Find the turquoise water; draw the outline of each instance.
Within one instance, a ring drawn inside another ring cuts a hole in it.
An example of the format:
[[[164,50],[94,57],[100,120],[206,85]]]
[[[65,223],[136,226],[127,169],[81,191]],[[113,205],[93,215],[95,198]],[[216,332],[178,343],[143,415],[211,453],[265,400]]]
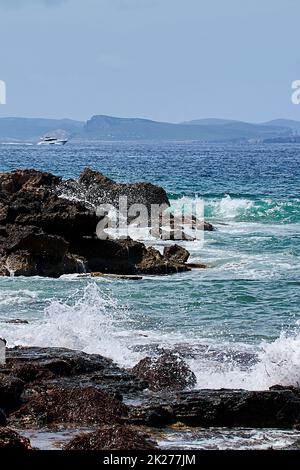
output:
[[[166,277],[145,277],[142,281],[93,280],[66,276],[58,280],[14,278],[0,279],[0,335],[7,338],[10,345],[19,344],[60,345],[105,354],[123,364],[131,365],[158,345],[174,347],[182,352],[197,375],[199,387],[237,386],[247,388],[265,388],[276,383],[300,383],[300,337],[297,323],[300,318],[300,278],[299,274],[300,238],[300,145],[208,145],[193,143],[101,143],[91,145],[70,145],[54,148],[19,145],[0,145],[0,169],[5,172],[18,168],[35,168],[59,174],[64,177],[77,177],[84,167],[89,166],[119,181],[150,181],[165,187],[174,204],[199,196],[205,199],[205,217],[217,227],[215,232],[205,234],[204,247],[198,242],[188,242],[184,244],[191,253],[191,260],[208,263],[208,269]],[[9,325],[2,322],[14,318],[28,319],[29,325]]]

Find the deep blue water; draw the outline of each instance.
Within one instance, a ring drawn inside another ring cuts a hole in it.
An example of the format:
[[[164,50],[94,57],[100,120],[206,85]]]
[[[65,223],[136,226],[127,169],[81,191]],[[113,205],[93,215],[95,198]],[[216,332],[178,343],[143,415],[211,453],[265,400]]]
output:
[[[61,345],[105,353],[120,361],[134,362],[139,356],[134,347],[147,347],[154,344],[165,345],[184,344],[200,350],[205,345],[222,350],[242,350],[261,355],[259,359],[260,369],[253,371],[250,364],[237,365],[231,353],[220,361],[209,348],[190,359],[201,386],[227,386],[232,384],[248,388],[263,387],[280,381],[297,383],[300,378],[300,338],[296,324],[300,316],[300,278],[299,274],[300,238],[300,145],[207,145],[195,143],[100,143],[91,145],[68,145],[64,147],[49,147],[0,145],[0,170],[9,171],[18,168],[34,168],[58,174],[65,178],[76,177],[88,166],[122,182],[147,181],[164,186],[172,200],[190,199],[197,195],[204,198],[206,219],[215,224],[217,230],[206,235],[203,247],[195,241],[186,243],[193,260],[207,262],[208,269],[167,277],[149,277],[137,282],[102,280],[96,282],[85,279],[66,278],[57,280],[37,279],[1,279],[0,284],[0,319],[23,317],[31,320],[28,326],[3,326],[0,336],[6,336],[12,344],[42,344]]]

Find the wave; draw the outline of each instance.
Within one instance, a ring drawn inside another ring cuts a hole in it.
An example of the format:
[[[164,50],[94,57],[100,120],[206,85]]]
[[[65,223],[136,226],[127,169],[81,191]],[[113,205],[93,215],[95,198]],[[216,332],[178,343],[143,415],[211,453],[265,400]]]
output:
[[[300,199],[296,198],[294,199],[281,201],[269,199],[254,199],[233,197],[228,194],[221,198],[204,198],[204,211],[206,219],[228,222],[262,222],[285,223],[300,223]],[[171,205],[177,210],[184,205],[187,206],[196,199],[189,197],[184,197],[171,200]]]
[[[88,283],[84,289],[65,302],[52,300],[46,308],[42,319],[25,325],[1,325],[1,335],[7,339],[9,348],[16,345],[48,347],[63,347],[80,350],[89,353],[97,353],[110,358],[122,366],[133,366],[144,356],[154,351],[157,346],[180,350],[197,376],[197,388],[241,388],[251,390],[264,390],[275,384],[300,386],[300,326],[297,325],[292,333],[283,332],[274,342],[263,342],[259,347],[233,343],[208,344],[191,334],[187,344],[187,336],[163,331],[138,331],[127,309],[116,301],[109,292],[94,283]]]
[[[249,360],[249,366],[246,364],[241,365],[229,354],[227,360],[222,362],[210,361],[202,361],[192,360],[190,364],[196,375],[197,379],[197,388],[211,388],[215,389],[224,388],[231,388],[253,390],[265,390],[275,385],[292,386],[300,387],[300,331],[295,331],[292,333],[282,332],[280,336],[272,342],[264,342],[259,346],[255,363]]]
[[[28,325],[7,326],[1,327],[1,335],[8,341],[8,347],[18,346],[62,347],[79,350],[89,353],[97,353],[110,358],[123,365],[127,365],[140,359],[135,353],[131,352],[122,339],[122,324],[127,320],[126,310],[121,306],[108,294],[102,290],[94,283],[89,283],[84,289],[83,294],[76,299],[64,302],[53,299],[45,309],[43,319],[38,322],[33,322]]]
[[[0,306],[18,305],[22,305],[25,303],[31,303],[35,302],[39,295],[35,292],[30,291],[30,290],[25,289],[23,290],[14,291],[6,290],[1,290],[0,295]]]

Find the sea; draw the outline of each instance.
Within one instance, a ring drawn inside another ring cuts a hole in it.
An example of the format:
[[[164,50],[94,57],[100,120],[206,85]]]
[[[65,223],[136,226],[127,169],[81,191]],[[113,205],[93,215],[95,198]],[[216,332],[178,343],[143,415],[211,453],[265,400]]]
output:
[[[122,366],[131,367],[148,354],[156,354],[159,347],[179,351],[197,376],[197,389],[235,388],[251,390],[264,390],[275,384],[300,386],[300,144],[207,144],[195,142],[99,142],[87,144],[68,144],[64,147],[17,144],[0,144],[0,171],[6,172],[21,168],[33,168],[54,173],[65,178],[77,178],[84,168],[90,167],[119,182],[147,181],[164,187],[174,207],[197,198],[204,199],[205,219],[216,227],[214,232],[205,232],[204,241],[181,242],[191,253],[190,262],[206,263],[207,268],[166,276],[145,276],[139,281],[66,275],[58,279],[14,277],[0,278],[0,336],[6,338],[9,348],[18,345],[56,346],[76,349],[109,357]],[[199,429],[162,439],[161,445],[185,448],[256,448],[281,447],[289,443],[296,432],[263,430],[209,431]],[[27,324],[4,323],[13,319],[28,320]],[[157,245],[162,250],[164,241]]]

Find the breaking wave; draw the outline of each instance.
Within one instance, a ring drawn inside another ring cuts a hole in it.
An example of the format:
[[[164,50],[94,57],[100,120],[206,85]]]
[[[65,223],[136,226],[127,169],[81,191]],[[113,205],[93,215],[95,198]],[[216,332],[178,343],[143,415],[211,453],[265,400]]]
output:
[[[233,221],[238,222],[262,222],[285,223],[300,223],[300,199],[297,198],[288,200],[256,199],[242,198],[234,197],[227,195],[221,198],[204,198],[205,217],[210,220],[215,220],[227,222]],[[170,201],[174,208],[190,204],[194,199],[189,197],[183,197],[179,199]]]
[[[88,283],[84,290],[65,302],[54,300],[49,303],[41,320],[32,322],[27,325],[1,325],[1,335],[7,339],[9,348],[16,345],[48,347],[63,347],[80,350],[89,353],[97,353],[110,358],[121,365],[131,367],[151,351],[154,345],[163,346],[181,352],[181,342],[183,357],[187,341],[186,336],[181,338],[177,335],[167,335],[162,331],[144,331],[141,339],[130,318],[129,312],[108,293],[94,283]],[[298,324],[292,333],[283,332],[275,341],[262,343],[249,353],[249,345],[244,345],[222,343],[214,346],[214,350],[220,353],[211,354],[205,350],[205,340],[201,341],[190,334],[189,343],[190,350],[202,348],[202,354],[187,355],[186,359],[197,376],[197,388],[242,388],[252,390],[264,390],[275,384],[300,386],[300,329]],[[233,355],[229,352],[234,349],[240,348],[240,353]],[[144,348],[135,347],[142,342]],[[235,360],[240,355],[244,360]]]

